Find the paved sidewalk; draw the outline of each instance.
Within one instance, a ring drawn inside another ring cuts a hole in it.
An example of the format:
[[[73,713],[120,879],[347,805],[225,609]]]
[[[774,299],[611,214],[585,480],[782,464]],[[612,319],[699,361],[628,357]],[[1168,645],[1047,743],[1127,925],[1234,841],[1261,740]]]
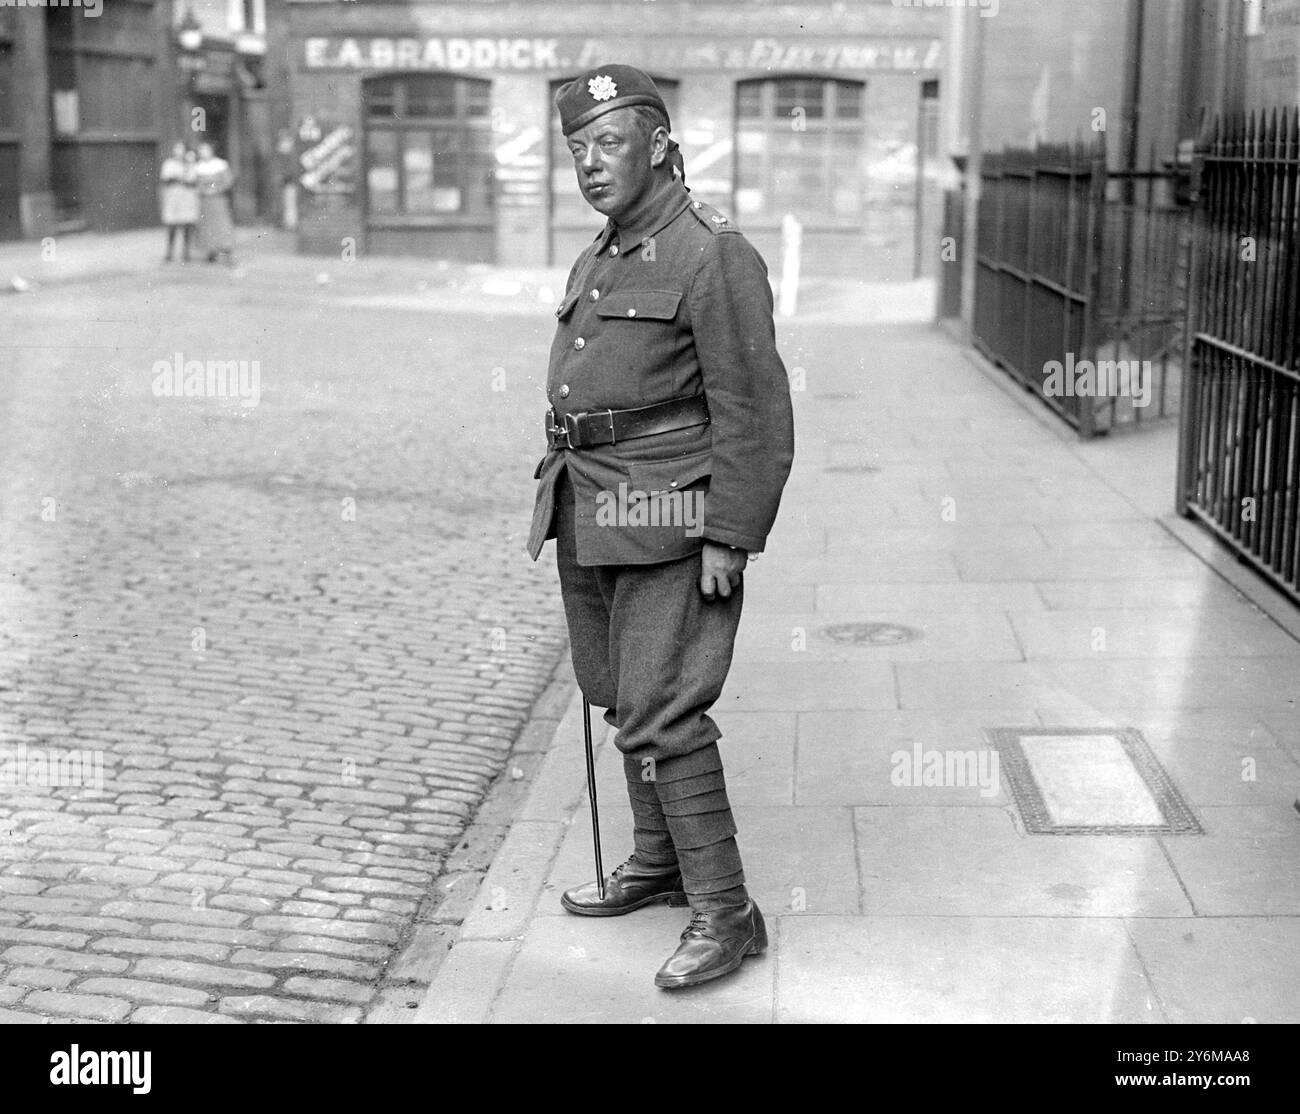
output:
[[[938,331],[918,326],[876,328],[804,322],[781,330],[787,364],[806,369],[807,390],[796,393],[799,449],[771,549],[752,567],[735,666],[717,714],[751,888],[767,917],[773,948],[723,982],[676,994],[655,990],[651,980],[687,917],[663,906],[608,920],[573,918],[559,908],[560,891],[592,875],[577,698],[416,1019],[425,1022],[1293,1022],[1300,1019],[1300,822],[1292,805],[1300,791],[1300,645],[1162,526],[1174,486],[1171,430],[1084,444]],[[987,752],[984,729],[1039,726],[1136,728],[1201,821],[1204,835],[1030,835],[1003,777],[993,788],[894,785],[899,753]],[[619,756],[606,736],[598,758],[606,864],[615,866],[631,847]],[[854,646],[828,639],[825,627],[864,620],[914,629],[915,641]]]

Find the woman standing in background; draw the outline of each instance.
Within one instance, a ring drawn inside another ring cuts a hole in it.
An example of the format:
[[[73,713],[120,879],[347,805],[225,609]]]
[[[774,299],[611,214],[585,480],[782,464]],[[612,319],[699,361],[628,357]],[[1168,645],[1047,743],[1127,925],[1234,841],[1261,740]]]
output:
[[[182,260],[189,263],[191,245],[195,227],[200,215],[200,207],[195,154],[187,149],[184,143],[179,142],[174,145],[171,155],[163,161],[160,171],[160,199],[161,219],[167,234],[164,262],[172,262],[174,244],[179,235],[182,245]]]
[[[196,168],[200,200],[199,229],[199,247],[209,263],[224,255],[227,263],[233,262],[233,225],[230,203],[230,194],[233,188],[234,176],[228,163],[215,155],[212,145],[205,143],[199,146],[199,156]]]

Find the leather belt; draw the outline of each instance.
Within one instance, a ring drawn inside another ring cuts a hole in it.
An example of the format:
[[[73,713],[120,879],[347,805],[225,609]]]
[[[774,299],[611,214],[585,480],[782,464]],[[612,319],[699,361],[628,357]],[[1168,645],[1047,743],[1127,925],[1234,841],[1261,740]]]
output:
[[[620,410],[604,409],[564,414],[562,424],[557,424],[554,408],[547,411],[546,433],[549,449],[584,449],[707,424],[710,420],[707,402],[704,395],[694,395],[644,407]]]

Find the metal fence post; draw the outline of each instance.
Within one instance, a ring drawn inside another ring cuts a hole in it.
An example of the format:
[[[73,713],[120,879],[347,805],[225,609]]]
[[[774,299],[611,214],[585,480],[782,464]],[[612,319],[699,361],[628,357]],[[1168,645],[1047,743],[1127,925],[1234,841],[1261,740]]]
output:
[[[1196,332],[1199,325],[1200,295],[1204,282],[1205,254],[1207,223],[1203,192],[1205,168],[1204,122],[1193,155],[1191,189],[1192,213],[1188,290],[1186,304],[1180,408],[1180,429],[1176,475],[1175,509],[1178,514],[1190,517],[1188,504],[1193,500],[1196,468],[1194,450],[1199,437],[1200,407],[1199,368],[1196,358]]]

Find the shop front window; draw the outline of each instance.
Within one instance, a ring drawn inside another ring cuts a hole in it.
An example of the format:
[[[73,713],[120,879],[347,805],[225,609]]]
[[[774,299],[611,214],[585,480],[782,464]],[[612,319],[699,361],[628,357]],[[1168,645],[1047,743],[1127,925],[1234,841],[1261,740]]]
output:
[[[807,77],[743,81],[736,88],[736,209],[738,216],[774,222],[790,211],[804,221],[843,223],[860,221],[864,214],[864,100],[862,83]]]
[[[435,74],[376,78],[365,82],[364,97],[366,124],[366,192],[369,214],[376,217],[481,218],[491,213],[494,163],[490,122],[490,82]]]
[[[6,130],[14,127],[17,122],[14,109],[13,50],[12,44],[0,37],[0,130]]]

